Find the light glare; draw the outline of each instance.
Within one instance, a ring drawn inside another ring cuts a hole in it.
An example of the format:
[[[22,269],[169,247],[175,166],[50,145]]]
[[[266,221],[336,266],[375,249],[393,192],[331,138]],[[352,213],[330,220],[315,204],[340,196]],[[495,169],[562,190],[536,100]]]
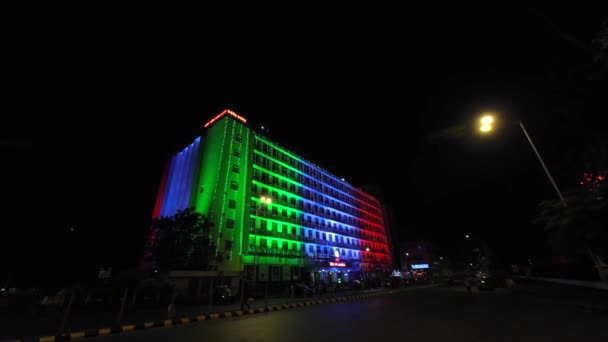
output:
[[[480,121],[482,125],[489,125],[493,123],[494,121],[494,120],[493,116],[490,115],[486,115],[482,117]]]
[[[485,124],[480,127],[480,130],[485,133],[490,132],[492,130],[492,126],[491,125],[487,125]]]

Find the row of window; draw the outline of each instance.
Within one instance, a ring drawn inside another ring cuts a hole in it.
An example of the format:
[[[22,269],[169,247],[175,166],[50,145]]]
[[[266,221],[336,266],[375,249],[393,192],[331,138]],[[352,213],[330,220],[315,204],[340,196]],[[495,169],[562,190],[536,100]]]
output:
[[[255,149],[262,152],[267,155],[309,175],[334,188],[358,198],[365,202],[374,206],[378,206],[378,201],[370,196],[370,197],[363,195],[344,182],[322,170],[320,168],[311,166],[296,159],[291,157],[285,153],[270,145],[269,143],[257,138],[255,142]]]
[[[267,188],[258,187],[255,183],[252,186],[252,191],[253,199],[263,196],[268,196],[273,198],[273,204],[269,207],[270,213],[275,217],[289,218],[293,221],[297,220],[301,223],[305,222],[310,225],[320,226],[324,229],[347,229],[347,225],[362,229],[361,233],[370,235],[380,239],[384,237],[384,230],[380,224],[373,225],[367,221],[361,218],[342,214],[342,213],[318,206],[313,202],[308,202],[294,196],[283,195],[279,196],[277,191],[271,191]],[[252,211],[256,212],[259,207],[257,201],[252,201]]]
[[[286,223],[282,223],[279,227],[279,223],[275,221],[268,221],[264,219],[259,219],[259,226],[257,217],[250,221],[252,230],[258,228],[264,231],[268,230],[269,232],[285,233],[295,235],[302,237],[313,238],[321,240],[354,245],[363,248],[369,247],[375,250],[385,249],[386,243],[385,239],[376,238],[367,234],[357,234],[353,228],[345,228],[332,230],[333,234],[326,231],[294,226],[289,227]],[[271,222],[270,228],[267,222]],[[356,236],[356,238],[352,238],[352,236]],[[349,235],[351,236],[344,236],[342,235]]]
[[[306,174],[301,173],[295,170],[286,168],[264,156],[259,154],[254,154],[254,164],[258,165],[277,174],[290,179],[298,183],[311,188],[317,191],[339,199],[352,205],[357,204],[365,204],[367,209],[375,212],[379,212],[378,205],[364,201],[363,197],[354,192],[346,192],[337,190]]]
[[[324,193],[311,189],[303,187],[296,183],[282,179],[262,170],[254,169],[252,175],[253,180],[258,181],[264,184],[301,196],[313,202],[321,204],[326,207],[330,207],[335,210],[350,214],[381,225],[381,218],[380,209],[376,208],[373,210],[370,208],[363,209],[359,208],[353,200],[341,194],[338,194],[340,201]],[[282,196],[288,196],[284,194]]]
[[[259,238],[259,245],[261,248],[265,248],[278,250],[279,248],[284,251],[288,250],[305,252],[308,250],[309,253],[326,254],[331,254],[332,257],[335,256],[335,251],[338,251],[341,257],[359,258],[363,253],[355,250],[339,248],[334,248],[326,246],[293,242],[281,241],[275,239]],[[249,246],[255,246],[255,237],[250,237]]]

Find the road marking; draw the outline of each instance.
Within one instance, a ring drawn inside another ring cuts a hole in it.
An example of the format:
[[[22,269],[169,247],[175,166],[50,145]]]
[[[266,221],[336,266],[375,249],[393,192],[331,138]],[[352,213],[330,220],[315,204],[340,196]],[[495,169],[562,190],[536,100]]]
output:
[[[74,332],[70,333],[70,339],[74,339],[83,338],[85,336],[85,332],[83,331],[77,331],[79,332]]]
[[[122,332],[126,332],[133,331],[134,329],[134,325],[123,325],[122,328]]]
[[[100,328],[102,329],[98,329],[98,335],[107,335],[111,333],[111,328]]]

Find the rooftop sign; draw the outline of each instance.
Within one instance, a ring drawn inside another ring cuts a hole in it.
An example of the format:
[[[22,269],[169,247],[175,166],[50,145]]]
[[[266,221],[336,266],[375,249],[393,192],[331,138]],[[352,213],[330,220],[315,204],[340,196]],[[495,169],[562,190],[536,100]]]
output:
[[[237,120],[242,121],[240,122],[246,123],[247,121],[245,118],[239,115],[233,111],[226,109],[213,118],[204,125],[204,128],[206,128],[224,116],[227,115],[231,116]]]

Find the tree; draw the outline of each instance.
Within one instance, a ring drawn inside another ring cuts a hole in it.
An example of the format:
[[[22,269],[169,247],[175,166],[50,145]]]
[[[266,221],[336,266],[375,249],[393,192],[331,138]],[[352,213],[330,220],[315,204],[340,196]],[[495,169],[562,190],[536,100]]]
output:
[[[540,203],[540,213],[535,222],[543,224],[545,232],[549,235],[551,243],[555,251],[563,255],[588,255],[594,263],[603,279],[602,269],[606,267],[605,262],[608,258],[608,182],[606,181],[607,173],[588,172],[584,174],[583,179],[580,183],[580,188],[570,193],[565,198],[568,206],[564,208],[559,200],[547,200]]]
[[[211,239],[211,233],[212,223],[202,214],[195,211],[193,207],[179,211],[172,216],[152,219],[153,240],[151,251],[157,266],[163,269],[198,269],[205,268],[209,263],[215,252],[215,248]]]

